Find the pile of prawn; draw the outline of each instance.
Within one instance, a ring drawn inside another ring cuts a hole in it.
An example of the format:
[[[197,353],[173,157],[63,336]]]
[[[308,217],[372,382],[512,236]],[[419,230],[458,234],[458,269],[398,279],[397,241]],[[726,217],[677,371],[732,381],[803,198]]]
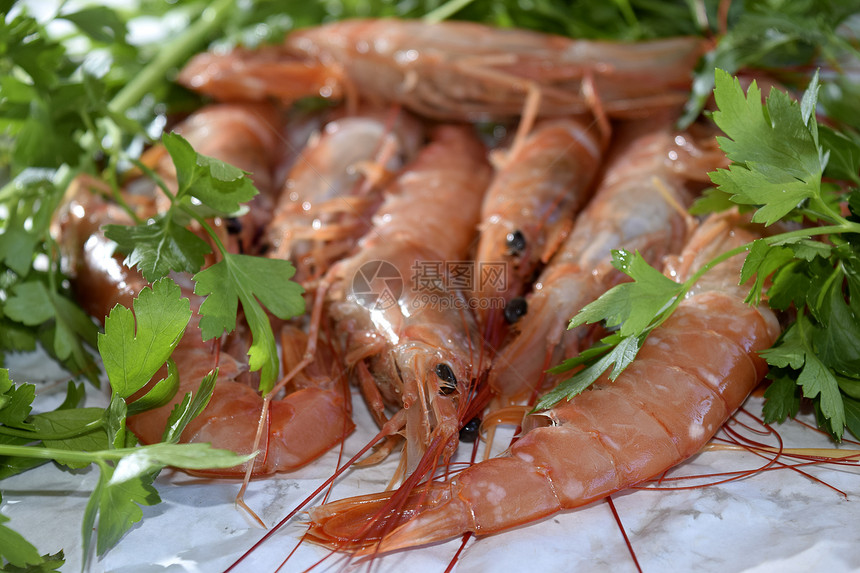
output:
[[[352,460],[365,467],[399,455],[388,489],[311,508],[307,540],[364,558],[472,534],[494,534],[596,501],[657,476],[701,450],[765,376],[766,365],[756,352],[772,345],[781,329],[767,306],[749,307],[737,282],[742,258],[735,257],[701,280],[671,318],[649,337],[634,364],[613,382],[601,378],[590,391],[544,412],[528,413],[537,398],[560,381],[545,370],[584,349],[601,334],[595,328],[566,330],[567,320],[625,277],[612,266],[612,249],[636,251],[675,280],[683,280],[711,257],[762,235],[737,213],[695,222],[685,211],[708,177],[704,174],[726,163],[705,124],[680,134],[671,126],[689,89],[690,73],[703,49],[697,39],[683,38],[632,45],[577,41],[518,30],[499,30],[475,24],[357,20],[294,32],[282,46],[197,55],[179,75],[180,83],[216,100],[176,126],[199,152],[233,163],[250,173],[261,192],[240,219],[215,222],[233,249],[293,261],[312,311],[307,318],[279,325],[284,377],[274,393],[260,397],[247,364],[248,335],[242,327],[216,344],[205,344],[190,330],[175,355],[183,383],[176,400],[216,363],[222,372],[209,407],[183,434],[183,439],[259,455],[251,463],[207,476],[263,476],[297,470],[344,441],[353,429],[349,384],[358,388],[377,426],[377,436]],[[58,221],[80,299],[94,316],[103,317],[116,302],[127,303],[146,282],[115,255],[98,227],[125,219],[112,205],[78,189]],[[500,455],[462,467],[450,465],[459,445],[492,436],[499,423],[518,427],[517,438]],[[172,404],[130,418],[129,426],[143,442],[157,442]],[[143,218],[161,208],[155,190],[130,182]],[[292,105],[307,96],[324,96],[343,105],[303,113]],[[145,159],[170,185],[171,167],[157,146]],[[471,122],[492,123],[501,137],[481,137]]]

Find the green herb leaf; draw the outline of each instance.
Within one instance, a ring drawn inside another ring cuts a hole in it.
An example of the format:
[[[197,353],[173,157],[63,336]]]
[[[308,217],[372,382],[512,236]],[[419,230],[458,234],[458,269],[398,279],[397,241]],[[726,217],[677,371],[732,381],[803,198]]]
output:
[[[842,399],[836,377],[817,356],[811,344],[808,333],[812,328],[807,317],[801,315],[794,324],[784,333],[780,343],[772,348],[760,353],[771,365],[800,371],[797,377],[797,383],[803,390],[804,397],[811,398],[820,397],[819,402],[822,413],[829,421],[829,430],[837,439],[841,438],[844,429],[845,419]]]
[[[145,225],[133,226],[109,225],[105,226],[105,236],[117,243],[120,251],[127,254],[124,264],[130,267],[137,267],[147,281],[152,282],[168,275],[170,271],[195,273],[200,270],[204,263],[206,254],[210,253],[211,249],[205,241],[182,226],[176,225],[172,218],[166,215],[159,215]]]
[[[758,305],[761,300],[762,291],[765,282],[774,271],[794,259],[794,252],[786,247],[775,247],[768,245],[762,238],[754,241],[744,262],[741,273],[740,284],[744,284],[755,275],[756,279],[745,302]]]
[[[860,143],[822,124],[819,128],[820,143],[830,157],[823,175],[827,177],[849,181],[860,185]]]
[[[3,569],[4,573],[48,573],[59,572],[61,567],[65,564],[64,552],[61,550],[54,554],[47,554],[41,556],[42,561],[35,565],[28,565],[24,567],[19,567],[9,564],[5,565]]]
[[[131,416],[149,410],[158,408],[163,406],[170,402],[178,390],[180,384],[179,371],[172,358],[167,361],[168,375],[156,384],[143,396],[137,399],[128,406],[128,415]]]
[[[720,169],[711,174],[711,180],[736,203],[760,206],[752,220],[770,225],[797,208],[804,199],[821,197],[822,160],[817,143],[817,133],[812,133],[804,120],[804,111],[783,92],[772,90],[765,107],[761,103],[761,94],[754,81],[745,97],[738,80],[721,70],[716,70],[715,96],[719,110],[713,113],[714,120],[728,137],[718,137],[721,148],[734,163],[728,170]],[[805,106],[814,106],[814,97]]]
[[[266,392],[273,386],[278,370],[278,362],[276,345],[268,318],[259,303],[263,303],[277,318],[288,319],[304,312],[303,288],[290,280],[296,271],[288,261],[261,258],[243,255],[226,254],[223,260],[198,273],[193,277],[196,282],[195,294],[207,296],[200,308],[200,326],[204,341],[219,336],[225,331],[229,333],[235,328],[239,300],[254,338],[249,353],[249,363],[251,370],[261,370],[261,391]]]
[[[17,284],[12,290],[13,296],[7,300],[4,310],[7,316],[25,325],[34,326],[53,320],[51,328],[45,331],[46,336],[42,339],[47,349],[71,366],[74,371],[86,373],[97,382],[95,366],[91,356],[83,347],[83,341],[94,347],[96,343],[97,328],[93,322],[77,305],[61,294],[50,290],[40,280],[34,279]]]
[[[846,397],[843,399],[846,418],[846,426],[850,432],[854,435],[855,439],[860,439],[860,400],[854,398]]]
[[[162,442],[169,443],[178,443],[182,433],[190,421],[197,417],[207,406],[214,390],[217,379],[218,369],[216,368],[208,373],[201,382],[197,392],[188,392],[178,404],[174,407],[169,416],[162,438]]]
[[[177,444],[160,443],[136,448],[130,455],[124,456],[117,466],[117,471],[124,475],[139,475],[157,467],[164,467],[169,466],[186,469],[230,468],[246,462],[253,458],[255,454],[245,455],[240,455],[228,450],[216,449],[207,443],[197,443]]]
[[[45,447],[61,450],[76,451],[96,451],[108,448],[108,439],[104,427],[100,424],[105,410],[98,408],[73,408],[71,409],[60,409],[50,412],[46,412],[33,416],[32,421],[35,431],[35,438],[42,439]],[[88,466],[90,462],[63,461],[69,468],[82,468]],[[43,438],[39,435],[65,435],[70,436],[60,439]]]
[[[155,505],[161,501],[159,495],[151,484],[160,468],[146,472],[134,467],[134,462],[123,463],[132,456],[122,458],[113,471],[107,470],[107,479],[99,492],[98,509],[99,517],[97,537],[97,554],[101,555],[117,543],[122,536],[143,517],[140,505]]]
[[[133,303],[134,312],[118,305],[112,309],[105,322],[105,333],[99,335],[98,346],[104,362],[104,366],[114,393],[126,399],[145,386],[166,361],[178,343],[191,317],[189,300],[183,298],[179,286],[169,279],[162,279],[143,289]]]
[[[9,522],[10,518],[0,514],[0,558],[4,559],[14,566],[21,567],[25,567],[29,565],[37,565],[43,561],[37,549],[32,545],[22,536],[3,524]],[[0,566],[4,562],[0,560]]]
[[[731,195],[717,188],[707,188],[700,197],[696,199],[689,209],[689,213],[696,216],[725,211],[737,205],[731,199]]]
[[[783,422],[786,418],[795,416],[800,409],[800,399],[799,390],[795,380],[789,377],[781,375],[775,369],[769,374],[773,381],[765,391],[764,396],[766,401],[763,408],[763,418],[765,423]]]
[[[32,424],[27,420],[31,411],[31,406],[35,396],[35,386],[31,384],[23,384],[17,387],[13,385],[8,375],[8,370],[0,368],[0,424],[21,429],[33,429]]]
[[[615,286],[597,300],[585,306],[571,322],[569,328],[605,320],[609,327],[620,325],[620,336],[640,335],[682,291],[683,286],[671,280],[649,265],[639,253],[632,254],[623,250],[612,251],[614,266],[632,278],[633,282],[625,283]]]
[[[617,377],[635,358],[644,341],[644,337],[629,336],[624,338],[609,352],[590,365],[579,371],[571,378],[559,383],[557,387],[542,397],[535,406],[534,411],[550,408],[562,400],[569,400],[584,391],[593,383],[598,380],[605,371],[612,367],[611,371],[608,376],[609,380],[614,381]]]
[[[233,214],[239,211],[241,203],[246,202],[253,198],[258,192],[245,172],[220,160],[197,153],[187,141],[175,132],[163,135],[162,142],[169,153],[176,167],[179,189],[176,196],[180,200],[193,196],[209,207],[225,215]]]
[[[125,22],[112,9],[102,6],[90,6],[73,13],[62,14],[60,18],[72,22],[84,33],[94,41],[108,44],[120,42],[124,44],[127,32]]]

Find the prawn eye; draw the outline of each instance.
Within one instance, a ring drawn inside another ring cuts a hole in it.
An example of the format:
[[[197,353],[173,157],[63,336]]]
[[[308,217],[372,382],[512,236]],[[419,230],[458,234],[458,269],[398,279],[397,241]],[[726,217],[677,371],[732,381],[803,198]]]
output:
[[[439,392],[447,396],[456,390],[457,380],[451,367],[444,363],[438,363],[435,369],[436,375],[445,383],[440,388]]]
[[[226,228],[229,234],[233,235],[237,235],[241,233],[243,228],[242,222],[238,218],[234,217],[230,217],[226,219]]]
[[[504,312],[505,320],[510,324],[518,322],[520,318],[526,314],[528,310],[528,305],[526,299],[523,297],[518,296],[510,300],[505,307]]]
[[[477,416],[465,424],[459,433],[459,440],[463,442],[470,443],[475,442],[478,436],[479,429],[481,420]]]
[[[506,244],[509,254],[515,256],[520,254],[526,247],[526,238],[520,230],[516,230],[506,235]]]

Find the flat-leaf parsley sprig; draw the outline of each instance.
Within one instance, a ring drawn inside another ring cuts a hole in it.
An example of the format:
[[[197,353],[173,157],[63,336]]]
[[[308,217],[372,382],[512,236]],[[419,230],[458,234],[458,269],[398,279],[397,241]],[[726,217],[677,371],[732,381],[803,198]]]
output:
[[[183,335],[191,317],[190,302],[171,279],[165,278],[142,290],[133,303],[134,312],[120,305],[115,306],[106,319],[104,333],[98,336],[98,349],[113,390],[109,408],[78,407],[84,396],[83,386],[69,382],[65,401],[54,411],[31,414],[36,388],[30,384],[14,385],[5,369],[0,369],[0,480],[51,460],[71,469],[79,469],[95,463],[101,474],[85,510],[82,528],[84,555],[88,556],[93,530],[96,523],[97,554],[101,554],[114,545],[131,526],[142,518],[141,505],[151,505],[160,501],[152,482],[165,466],[195,469],[230,467],[243,463],[251,457],[211,448],[208,444],[177,444],[180,434],[191,420],[203,410],[213,391],[217,369],[204,378],[197,391],[186,395],[170,413],[162,443],[136,448],[137,440],[126,428],[126,416],[166,404],[175,394],[179,385],[178,372],[170,357]],[[50,560],[42,556],[25,540],[0,523],[0,539],[5,540],[2,555],[12,566],[38,565]],[[152,385],[143,396],[131,401],[151,380],[166,362],[167,376]]]
[[[758,304],[766,287],[769,306],[778,310],[796,309],[796,318],[772,348],[761,353],[771,367],[764,411],[765,422],[781,421],[798,411],[801,397],[812,399],[820,426],[838,440],[846,427],[856,436],[860,436],[860,191],[850,186],[860,181],[860,147],[856,138],[819,125],[815,113],[819,86],[816,72],[800,103],[778,90],[772,90],[765,104],[754,81],[745,95],[738,80],[722,70],[716,70],[714,94],[718,108],[712,118],[725,135],[717,140],[733,164],[710,174],[716,186],[690,210],[699,214],[732,206],[755,210],[752,220],[769,226],[779,221],[806,221],[810,226],[760,239],[720,254],[682,283],[675,282],[648,265],[637,253],[613,251],[613,265],[634,280],[612,288],[571,320],[570,327],[602,321],[617,330],[602,340],[601,344],[555,368],[553,373],[583,367],[540,400],[535,409],[544,409],[581,392],[606,372],[612,381],[633,361],[648,334],[667,319],[693,285],[714,266],[738,254],[747,253],[738,284],[751,283],[747,303]],[[844,186],[825,182],[827,177],[847,182]]]
[[[290,280],[296,271],[289,261],[230,253],[207,221],[212,216],[230,217],[240,213],[242,203],[249,201],[258,193],[245,172],[225,162],[197,153],[187,141],[175,132],[163,135],[162,141],[176,168],[178,189],[173,193],[159,176],[142,164],[137,163],[157,184],[170,200],[170,208],[138,226],[106,225],[105,235],[118,244],[120,251],[127,254],[125,265],[137,267],[148,281],[153,281],[173,271],[194,273],[195,294],[208,296],[200,307],[200,327],[205,341],[233,331],[237,322],[238,304],[240,301],[253,338],[249,353],[251,371],[261,370],[261,391],[265,393],[273,387],[279,368],[276,343],[269,319],[261,304],[278,318],[289,319],[305,311],[302,286]],[[203,270],[204,256],[211,252],[209,244],[187,227],[191,221],[196,222],[205,232],[219,251],[220,261]]]

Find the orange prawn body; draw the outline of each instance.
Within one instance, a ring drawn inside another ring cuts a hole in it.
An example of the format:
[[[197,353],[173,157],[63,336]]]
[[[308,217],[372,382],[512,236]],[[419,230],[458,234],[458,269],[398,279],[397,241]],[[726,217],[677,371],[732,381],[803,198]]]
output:
[[[382,424],[382,401],[403,412],[403,422],[395,429],[406,437],[406,466],[411,473],[435,435],[440,436],[448,449],[458,430],[458,396],[465,395],[470,381],[480,373],[480,336],[461,292],[445,289],[439,282],[441,275],[424,284],[420,275],[428,269],[439,270],[448,261],[464,261],[475,232],[482,196],[491,176],[485,149],[467,127],[443,125],[432,130],[431,141],[386,189],[386,200],[375,215],[373,228],[360,242],[356,253],[334,265],[328,278],[332,282],[330,314],[345,344],[347,365],[357,366],[360,374],[367,369],[375,381],[367,391],[377,395],[376,420]],[[380,299],[368,300],[360,287],[375,277]]]
[[[542,116],[565,116],[588,112],[596,101],[610,116],[641,117],[657,109],[676,106],[685,102],[690,84],[690,74],[703,48],[699,39],[679,38],[632,44],[584,41],[523,30],[497,28],[475,23],[451,21],[428,23],[415,20],[347,20],[292,32],[283,46],[254,51],[238,50],[228,54],[201,54],[182,71],[179,81],[194,90],[225,100],[261,100],[272,96],[288,103],[304,96],[342,97],[357,93],[373,103],[397,103],[421,115],[441,120],[478,121],[513,119],[522,113],[528,91],[536,89],[542,94],[538,112]]]
[[[602,156],[595,134],[579,121],[566,118],[547,120],[538,125],[528,137],[507,156],[486,193],[482,208],[479,240],[475,259],[481,281],[474,293],[475,298],[507,304],[515,297],[523,294],[541,264],[545,264],[567,235],[574,215],[586,202]],[[485,336],[494,346],[497,342],[496,331],[501,324],[502,304],[495,304],[492,309],[477,308],[478,319],[485,331]],[[497,269],[501,274],[493,281],[488,270]]]
[[[547,411],[525,417],[522,436],[504,456],[474,464],[446,482],[430,482],[412,492],[402,507],[389,508],[389,494],[342,500],[312,511],[308,538],[339,550],[385,552],[440,541],[468,532],[487,534],[501,531],[597,500],[662,472],[696,453],[734,412],[766,372],[766,364],[756,353],[772,345],[780,331],[772,311],[748,306],[735,288],[743,257],[734,257],[677,308],[676,312],[647,338],[635,362],[613,382],[603,378],[592,389]],[[680,261],[689,260],[700,249],[735,247],[757,236],[733,227],[733,221],[715,217],[705,224],[693,238]],[[373,530],[355,521],[379,514],[389,515],[386,527]],[[404,514],[400,521],[390,515],[394,510]]]

